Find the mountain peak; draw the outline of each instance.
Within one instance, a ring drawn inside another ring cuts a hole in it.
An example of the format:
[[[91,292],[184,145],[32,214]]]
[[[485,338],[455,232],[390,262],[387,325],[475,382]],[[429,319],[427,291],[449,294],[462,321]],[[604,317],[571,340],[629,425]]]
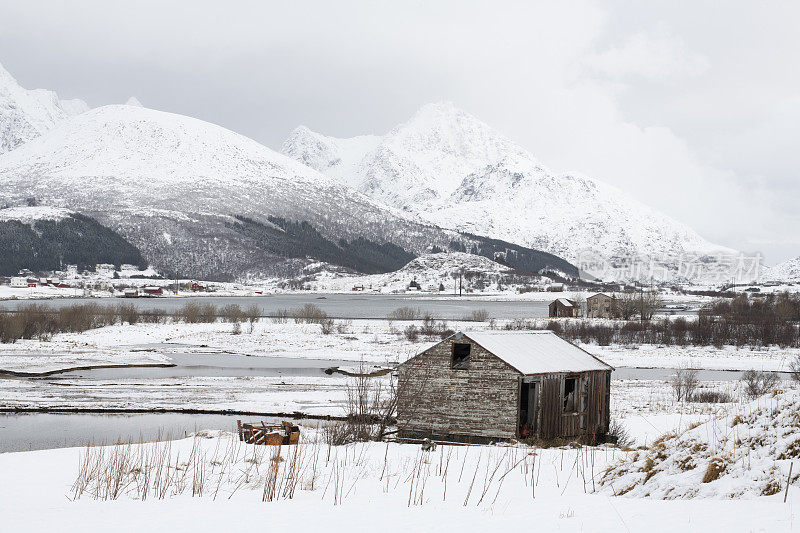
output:
[[[713,256],[730,254],[735,251],[713,245],[686,226],[648,207],[614,187],[589,177],[554,174],[542,166],[531,153],[490,126],[448,101],[425,104],[408,120],[377,139],[377,143],[360,150],[343,151],[341,146],[354,140],[328,138],[318,134],[304,145],[303,157],[284,151],[302,162],[317,159],[327,162],[313,167],[329,176],[345,177],[348,184],[379,201],[404,210],[441,227],[492,237],[552,253],[573,262],[582,261],[593,274],[604,279],[638,279],[640,275],[675,280],[715,275],[726,268],[722,259],[717,272]],[[702,257],[704,272],[686,272],[685,257]],[[642,264],[648,267],[634,271]]]
[[[70,117],[86,111],[89,107],[81,100],[60,100],[54,92],[41,89],[28,90],[21,87],[17,80],[0,64],[0,153],[9,151],[43,134]]]

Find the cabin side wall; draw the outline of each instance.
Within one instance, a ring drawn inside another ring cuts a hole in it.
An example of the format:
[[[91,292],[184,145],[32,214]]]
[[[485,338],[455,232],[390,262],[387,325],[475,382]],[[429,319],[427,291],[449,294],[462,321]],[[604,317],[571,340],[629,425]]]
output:
[[[451,338],[431,348],[400,366],[398,374],[398,424],[399,436],[415,438],[426,437],[461,439],[466,436],[505,439],[515,438],[517,434],[519,403],[520,373],[495,356],[467,338],[459,340]],[[471,347],[469,368],[464,370],[451,369],[452,347],[454,343],[470,343]]]
[[[609,401],[610,397],[610,370],[588,372],[548,374],[541,377],[539,437],[543,439],[602,436],[607,433],[610,419]],[[577,402],[579,407],[577,413],[564,413],[564,380],[570,377],[579,377]]]

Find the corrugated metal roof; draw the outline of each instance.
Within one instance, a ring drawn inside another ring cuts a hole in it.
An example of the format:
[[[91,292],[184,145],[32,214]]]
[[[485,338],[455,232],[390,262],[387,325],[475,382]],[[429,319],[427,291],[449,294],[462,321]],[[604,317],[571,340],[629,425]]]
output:
[[[511,332],[503,331],[490,331],[486,332],[467,332],[463,334],[525,375],[562,372],[580,372],[598,370],[609,370],[613,368],[582,349],[562,339],[550,331]]]

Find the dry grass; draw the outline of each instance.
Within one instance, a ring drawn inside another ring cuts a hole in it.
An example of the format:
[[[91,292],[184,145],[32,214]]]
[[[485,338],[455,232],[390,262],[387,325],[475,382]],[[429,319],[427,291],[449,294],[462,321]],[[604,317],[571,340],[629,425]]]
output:
[[[726,468],[726,462],[721,457],[715,457],[710,460],[707,468],[702,479],[702,483],[709,483],[714,481],[718,479],[724,472]]]

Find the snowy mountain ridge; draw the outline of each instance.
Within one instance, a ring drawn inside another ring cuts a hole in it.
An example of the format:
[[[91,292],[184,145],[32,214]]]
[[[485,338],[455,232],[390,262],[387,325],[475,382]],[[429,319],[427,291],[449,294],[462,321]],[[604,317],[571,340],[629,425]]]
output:
[[[528,151],[473,116],[446,102],[425,105],[409,120],[380,137],[369,136],[346,139],[327,137],[303,127],[295,130],[281,147],[283,153],[380,201],[415,214],[439,226],[502,239],[559,255],[604,279],[655,279],[678,280],[727,276],[731,261],[717,256],[729,257],[737,252],[708,242],[687,226],[656,211],[619,190],[596,179],[572,174],[558,175],[547,170]]]
[[[799,257],[782,262],[774,267],[766,268],[762,278],[768,281],[796,282],[800,281],[800,257]]]
[[[26,142],[39,136],[71,117],[87,111],[88,107],[86,103],[79,99],[67,100],[61,100],[54,92],[42,89],[27,90],[21,87],[9,72],[0,65],[0,153],[10,151]]]
[[[268,247],[249,231],[236,216],[267,223],[269,215],[309,223],[334,243],[363,237],[375,243],[391,242],[417,255],[435,246],[444,249],[455,241],[473,250],[478,243],[489,255],[507,246],[439,228],[408,213],[386,206],[246,137],[201,120],[133,105],[112,105],[92,109],[59,124],[50,131],[0,156],[0,203],[22,206],[31,196],[42,204],[80,211],[96,219],[134,243],[157,269],[216,279],[234,279],[250,271],[291,276],[307,261],[297,257],[297,247],[290,254]],[[517,250],[518,264],[537,269],[545,267],[575,269],[559,258],[531,250]]]

